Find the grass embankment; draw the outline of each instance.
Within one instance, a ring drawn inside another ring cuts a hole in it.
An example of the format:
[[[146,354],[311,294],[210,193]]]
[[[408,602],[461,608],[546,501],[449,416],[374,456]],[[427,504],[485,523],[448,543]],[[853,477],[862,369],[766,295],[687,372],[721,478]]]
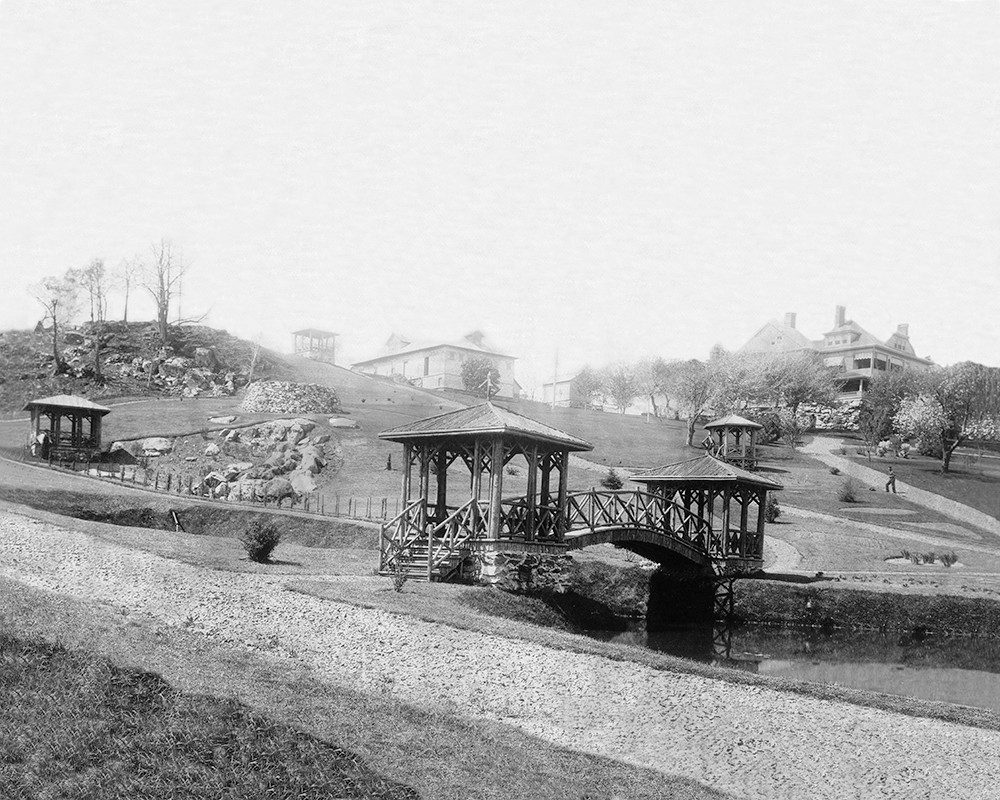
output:
[[[205,503],[190,503],[181,498],[142,497],[20,488],[0,485],[0,499],[43,511],[83,520],[101,522],[122,526],[174,531],[174,523],[170,511],[175,510],[187,534],[236,538],[252,520],[263,520],[278,524],[284,541],[309,547],[330,548],[377,548],[378,529],[338,519],[318,519],[289,515],[258,512]]]
[[[775,625],[800,625],[857,628],[878,631],[918,631],[942,634],[993,637],[1000,631],[1000,603],[987,599],[933,594],[905,594],[844,589],[825,583],[817,585],[796,585],[783,582],[746,580],[735,582],[736,606],[742,620],[752,624]]]
[[[560,748],[508,726],[462,718],[446,707],[422,711],[386,696],[366,695],[319,682],[300,664],[219,644],[197,634],[160,625],[148,617],[123,616],[107,606],[95,606],[0,579],[0,627],[11,637],[37,636],[85,651],[77,658],[109,659],[116,667],[131,666],[158,673],[181,693],[178,709],[193,708],[204,711],[206,731],[214,735],[210,749],[200,749],[202,740],[194,739],[192,748],[173,755],[165,751],[193,732],[181,730],[177,739],[158,740],[165,749],[154,754],[175,766],[181,756],[203,755],[205,763],[195,762],[193,769],[216,769],[216,746],[230,742],[224,716],[219,718],[213,709],[235,709],[244,715],[233,720],[262,720],[254,724],[269,725],[282,737],[262,741],[290,743],[303,741],[306,754],[323,752],[324,743],[336,742],[324,752],[357,754],[353,766],[332,757],[314,776],[335,775],[338,768],[362,781],[360,789],[383,787],[402,792],[401,784],[415,788],[421,797],[462,800],[510,797],[543,797],[555,800],[613,798],[707,800],[723,796],[684,779]],[[173,786],[182,784],[183,776],[160,772],[168,790],[156,795],[144,787],[114,795],[108,782],[92,797],[179,797]],[[65,715],[64,725],[87,726],[90,711],[78,697],[64,710],[42,707],[42,713]],[[55,765],[61,730],[33,734],[43,757]],[[0,764],[0,797],[18,797],[20,793],[4,791],[16,772],[9,764]],[[348,789],[327,792],[324,797],[395,797]],[[251,787],[247,792],[218,790],[207,797],[256,797]],[[233,699],[237,705],[206,698],[203,706],[194,693]],[[19,733],[29,738],[32,722],[16,726]],[[51,796],[87,797],[82,792],[57,794]],[[127,724],[128,720],[110,720],[111,726]],[[271,757],[292,756],[269,751]],[[231,769],[241,765],[230,758]]]
[[[37,639],[25,640],[0,633],[0,704],[5,710],[0,728],[0,749],[4,762],[0,770],[0,794],[9,798],[21,797],[268,798],[416,798],[417,792],[377,775],[354,753],[256,713],[235,701],[179,693],[157,674],[118,667],[107,660]]]

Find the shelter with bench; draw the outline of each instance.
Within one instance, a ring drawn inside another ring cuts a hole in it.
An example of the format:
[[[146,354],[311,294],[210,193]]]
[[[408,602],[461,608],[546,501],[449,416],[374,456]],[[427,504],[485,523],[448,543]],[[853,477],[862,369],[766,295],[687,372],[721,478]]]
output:
[[[72,395],[59,395],[30,401],[23,408],[31,413],[28,446],[31,455],[45,459],[66,459],[85,460],[90,458],[101,449],[102,419],[112,409],[97,404],[85,398]]]

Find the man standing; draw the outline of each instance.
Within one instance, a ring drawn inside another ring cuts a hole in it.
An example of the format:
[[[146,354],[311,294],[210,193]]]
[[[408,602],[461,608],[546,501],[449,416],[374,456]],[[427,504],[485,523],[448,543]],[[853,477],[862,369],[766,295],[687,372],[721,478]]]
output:
[[[892,493],[896,493],[896,477],[894,473],[893,469],[890,465],[888,472],[887,481],[885,486],[885,490],[888,494],[891,486]]]

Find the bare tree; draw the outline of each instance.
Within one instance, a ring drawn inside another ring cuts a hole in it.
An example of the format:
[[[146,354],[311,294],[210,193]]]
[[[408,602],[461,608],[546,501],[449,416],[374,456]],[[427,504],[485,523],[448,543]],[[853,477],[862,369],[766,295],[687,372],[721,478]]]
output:
[[[697,422],[707,411],[716,393],[715,379],[718,374],[711,366],[694,359],[687,361],[676,362],[669,365],[666,374],[667,395],[673,400],[674,404],[687,423],[687,445],[692,446]]]
[[[591,408],[602,399],[604,387],[600,373],[586,364],[572,380],[570,394],[570,406],[581,408]]]
[[[86,267],[78,271],[78,277],[79,283],[88,295],[90,303],[90,317],[92,334],[94,342],[95,376],[99,379],[103,379],[101,353],[101,342],[107,315],[107,302],[108,280],[104,262],[99,259],[95,259]]]
[[[618,363],[605,368],[602,372],[603,383],[606,394],[614,403],[620,414],[624,414],[629,405],[640,395],[641,389],[635,370],[631,365],[624,363]]]
[[[124,259],[119,267],[118,275],[118,279],[124,291],[124,304],[122,321],[127,324],[128,320],[128,308],[131,290],[143,273],[144,267],[141,258],[137,255],[130,259]]]
[[[153,245],[152,250],[153,260],[142,272],[142,284],[152,298],[156,306],[158,330],[162,345],[166,346],[169,332],[169,315],[171,303],[178,294],[180,282],[188,267],[174,251],[171,242],[167,239],[161,239],[159,243]]]
[[[52,321],[52,343],[54,362],[54,375],[66,368],[59,350],[58,341],[59,323],[67,324],[77,313],[80,288],[78,270],[69,270],[62,276],[51,276],[44,279],[30,290],[35,299],[41,304],[45,312],[45,318]]]
[[[639,361],[635,366],[635,372],[641,393],[649,398],[651,409],[654,417],[660,417],[660,411],[657,405],[657,397],[664,395],[669,375],[669,364],[659,357]]]

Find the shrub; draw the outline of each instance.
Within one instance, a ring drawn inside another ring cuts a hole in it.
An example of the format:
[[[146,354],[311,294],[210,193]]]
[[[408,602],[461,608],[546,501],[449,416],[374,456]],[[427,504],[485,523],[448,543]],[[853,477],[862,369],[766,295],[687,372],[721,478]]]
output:
[[[837,492],[837,499],[841,502],[852,503],[857,501],[857,484],[852,478],[848,477],[841,484]]]
[[[928,564],[933,564],[937,559],[936,553],[932,552],[927,553],[923,554],[922,559],[923,563]]]
[[[774,523],[782,513],[775,495],[770,495],[767,500],[765,506],[765,521],[768,523]]]
[[[267,563],[270,559],[270,555],[280,541],[281,535],[280,531],[275,524],[258,518],[251,520],[247,527],[240,533],[240,540],[250,560],[259,563]]]
[[[945,553],[941,554],[940,559],[941,563],[946,567],[950,567],[956,563],[958,559],[956,554],[953,550],[951,553]]]
[[[603,487],[611,491],[621,490],[624,484],[621,478],[613,468],[609,468],[608,472],[604,478],[600,482]]]
[[[840,472],[839,468],[835,467],[831,467],[829,471],[831,475],[835,476],[840,475]]]

